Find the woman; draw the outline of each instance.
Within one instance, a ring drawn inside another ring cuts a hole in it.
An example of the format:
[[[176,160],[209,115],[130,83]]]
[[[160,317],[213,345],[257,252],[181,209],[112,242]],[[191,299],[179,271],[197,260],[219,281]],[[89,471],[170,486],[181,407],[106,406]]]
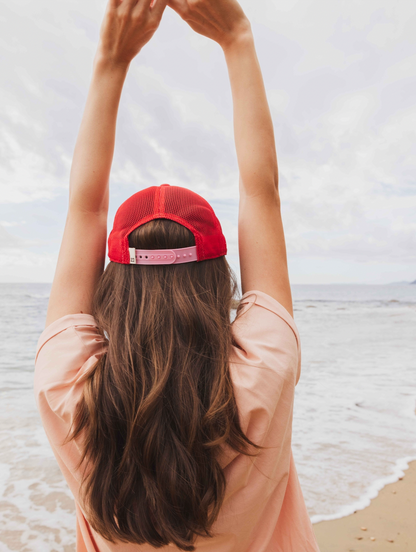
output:
[[[226,244],[218,219],[208,202],[190,190],[167,184],[149,186],[130,197],[118,209],[108,241],[109,264],[104,271],[110,170],[113,156],[118,105],[129,65],[157,29],[168,0],[110,0],[101,30],[90,89],[74,154],[70,180],[69,210],[47,312],[46,327],[38,341],[35,372],[35,391],[40,414],[54,454],[76,500],[77,551],[149,551],[158,548],[211,552],[310,552],[318,550],[296,473],[291,450],[291,432],[294,390],[300,374],[300,338],[294,322],[278,189],[278,172],[272,123],[249,21],[236,0],[170,0],[169,5],[196,31],[216,41],[223,50],[229,72],[234,104],[235,138],[240,174],[239,247],[243,293],[235,320],[231,323],[231,303],[237,292],[235,277],[225,258]]]

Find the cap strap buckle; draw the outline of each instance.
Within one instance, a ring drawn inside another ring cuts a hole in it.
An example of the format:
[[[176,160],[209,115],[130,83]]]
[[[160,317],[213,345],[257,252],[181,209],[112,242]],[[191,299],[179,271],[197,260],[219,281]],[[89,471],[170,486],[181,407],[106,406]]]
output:
[[[197,250],[196,246],[190,246],[190,247],[175,249],[149,250],[144,250],[132,248],[129,248],[130,264],[153,265],[178,264],[197,261]]]

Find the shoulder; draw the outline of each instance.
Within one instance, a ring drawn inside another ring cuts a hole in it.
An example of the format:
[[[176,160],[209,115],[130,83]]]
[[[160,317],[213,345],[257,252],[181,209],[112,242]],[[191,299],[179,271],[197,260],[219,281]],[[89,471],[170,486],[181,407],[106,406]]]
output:
[[[259,290],[251,290],[243,295],[237,310],[237,314],[232,324],[232,331],[234,342],[230,356],[230,370],[243,431],[255,442],[262,444],[269,430],[273,429],[275,442],[282,446],[290,440],[290,432],[295,392],[295,387],[300,375],[300,341],[298,329],[292,316],[276,299]]]
[[[96,335],[98,332],[98,325],[92,315],[81,313],[76,314],[69,314],[59,318],[47,326],[45,328],[38,339],[36,351],[36,358],[35,362],[37,362],[39,354],[46,344],[52,339],[62,342],[64,341],[81,339],[81,341],[86,328],[91,328]],[[59,339],[55,339],[58,335]],[[82,330],[78,331],[80,327]],[[64,332],[66,333],[60,336]]]
[[[107,341],[101,334],[93,316],[79,313],[66,315],[56,320],[46,327],[40,336],[36,347],[34,385],[35,395],[39,406],[56,412],[61,411],[64,404],[68,404],[69,397],[75,398],[89,372],[93,369],[101,355],[106,351]],[[74,394],[75,389],[79,390]]]
[[[294,319],[284,306],[271,296],[260,290],[251,290],[244,294],[237,309],[236,317],[232,323],[233,333],[236,345],[233,349],[232,361],[248,364],[255,364],[270,368],[285,377],[294,377],[296,384],[300,377],[301,345],[299,332]]]

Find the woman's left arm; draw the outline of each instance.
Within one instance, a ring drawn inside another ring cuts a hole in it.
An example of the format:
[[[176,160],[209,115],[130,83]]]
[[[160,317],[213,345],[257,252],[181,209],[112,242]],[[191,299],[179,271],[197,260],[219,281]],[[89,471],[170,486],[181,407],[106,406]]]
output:
[[[46,326],[66,314],[90,313],[93,295],[104,268],[107,236],[107,219],[109,199],[109,179],[114,151],[117,115],[122,90],[130,63],[152,36],[159,24],[168,0],[109,0],[100,33],[100,40],[93,64],[93,73],[82,120],[73,156],[70,178],[68,212],[47,311]]]

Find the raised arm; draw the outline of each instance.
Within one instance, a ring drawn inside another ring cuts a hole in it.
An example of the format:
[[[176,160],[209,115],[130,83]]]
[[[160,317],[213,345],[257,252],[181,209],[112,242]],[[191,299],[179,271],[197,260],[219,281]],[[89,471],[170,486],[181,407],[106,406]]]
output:
[[[90,313],[92,298],[99,278],[104,268],[107,233],[107,218],[109,198],[109,178],[114,150],[117,114],[123,86],[131,61],[156,31],[166,4],[166,0],[109,0],[100,35],[100,40],[94,62],[91,82],[84,112],[74,152],[70,176],[68,213],[47,311],[46,326],[66,314]]]
[[[285,240],[281,215],[278,185],[278,169],[273,126],[260,67],[256,53],[253,35],[250,24],[237,0],[169,0],[168,4],[197,32],[217,42],[223,49],[229,73],[234,107],[234,126],[235,142],[240,175],[239,232],[239,249],[242,291],[258,290],[267,293],[278,301],[293,315],[292,300],[288,273]]]
[[[231,84],[234,110],[234,134],[240,175],[239,182],[240,193],[238,231],[238,235],[242,291],[257,290],[263,291],[276,299],[293,315],[292,299],[288,271],[285,239],[281,214],[278,184],[278,168],[273,125],[261,71],[251,30],[240,33],[231,43],[223,46]]]

